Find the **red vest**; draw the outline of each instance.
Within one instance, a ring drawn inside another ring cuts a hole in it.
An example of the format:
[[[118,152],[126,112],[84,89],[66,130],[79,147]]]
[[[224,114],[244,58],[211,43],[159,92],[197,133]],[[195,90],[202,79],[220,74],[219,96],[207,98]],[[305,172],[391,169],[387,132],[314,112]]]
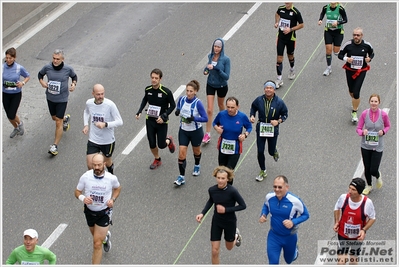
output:
[[[366,223],[366,217],[364,211],[365,204],[368,196],[364,196],[361,205],[355,210],[351,209],[348,202],[349,200],[349,194],[347,194],[343,205],[341,209],[341,217],[339,225],[339,229],[338,234],[343,237],[349,239],[356,240],[359,235],[360,230],[363,228]]]

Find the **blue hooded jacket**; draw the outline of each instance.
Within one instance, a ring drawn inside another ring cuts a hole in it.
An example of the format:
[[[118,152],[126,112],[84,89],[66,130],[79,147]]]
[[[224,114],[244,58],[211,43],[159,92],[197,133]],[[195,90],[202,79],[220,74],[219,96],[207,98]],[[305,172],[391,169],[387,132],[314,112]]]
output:
[[[204,70],[209,72],[207,81],[208,82],[206,83],[215,88],[219,88],[222,87],[227,86],[227,82],[229,78],[230,74],[230,58],[226,55],[224,53],[224,43],[223,39],[219,38],[217,38],[213,43],[211,52],[208,56],[208,63],[206,64],[212,64],[212,59],[214,55],[214,43],[219,39],[222,43],[222,47],[219,58],[216,65],[212,70],[209,70],[206,66]]]

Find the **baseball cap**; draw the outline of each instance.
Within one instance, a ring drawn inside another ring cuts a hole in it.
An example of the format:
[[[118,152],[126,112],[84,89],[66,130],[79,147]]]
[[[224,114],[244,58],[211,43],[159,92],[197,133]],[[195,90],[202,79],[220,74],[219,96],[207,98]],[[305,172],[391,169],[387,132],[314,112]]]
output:
[[[32,229],[28,229],[24,231],[24,236],[28,235],[29,236],[32,238],[38,238],[38,234],[36,230]]]

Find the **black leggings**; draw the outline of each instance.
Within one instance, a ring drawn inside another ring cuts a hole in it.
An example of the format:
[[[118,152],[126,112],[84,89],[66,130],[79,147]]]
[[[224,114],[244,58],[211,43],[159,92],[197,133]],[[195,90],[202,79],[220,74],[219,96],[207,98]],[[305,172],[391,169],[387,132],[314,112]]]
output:
[[[16,114],[20,104],[22,96],[22,92],[17,93],[13,94],[5,93],[3,91],[3,106],[5,110],[7,117],[9,120],[13,120],[16,118]]]
[[[371,186],[372,184],[372,176],[379,178],[380,176],[379,172],[379,168],[383,152],[378,152],[374,150],[370,150],[362,148],[361,147],[361,151],[364,167],[364,172],[367,183],[367,185]]]
[[[360,97],[360,91],[363,83],[366,76],[366,71],[364,71],[360,72],[359,76],[357,76],[354,80],[352,77],[353,74],[355,74],[355,72],[350,70],[346,70],[346,74],[348,89],[349,87],[349,92],[353,94],[353,98],[355,99],[359,99]]]

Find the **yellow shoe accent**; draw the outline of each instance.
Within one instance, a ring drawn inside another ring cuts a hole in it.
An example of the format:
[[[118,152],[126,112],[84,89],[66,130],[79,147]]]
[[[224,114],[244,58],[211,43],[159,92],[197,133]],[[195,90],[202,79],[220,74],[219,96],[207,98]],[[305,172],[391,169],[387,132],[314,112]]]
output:
[[[367,195],[371,192],[372,188],[372,186],[368,186],[368,184],[363,191],[362,193],[363,195]]]

